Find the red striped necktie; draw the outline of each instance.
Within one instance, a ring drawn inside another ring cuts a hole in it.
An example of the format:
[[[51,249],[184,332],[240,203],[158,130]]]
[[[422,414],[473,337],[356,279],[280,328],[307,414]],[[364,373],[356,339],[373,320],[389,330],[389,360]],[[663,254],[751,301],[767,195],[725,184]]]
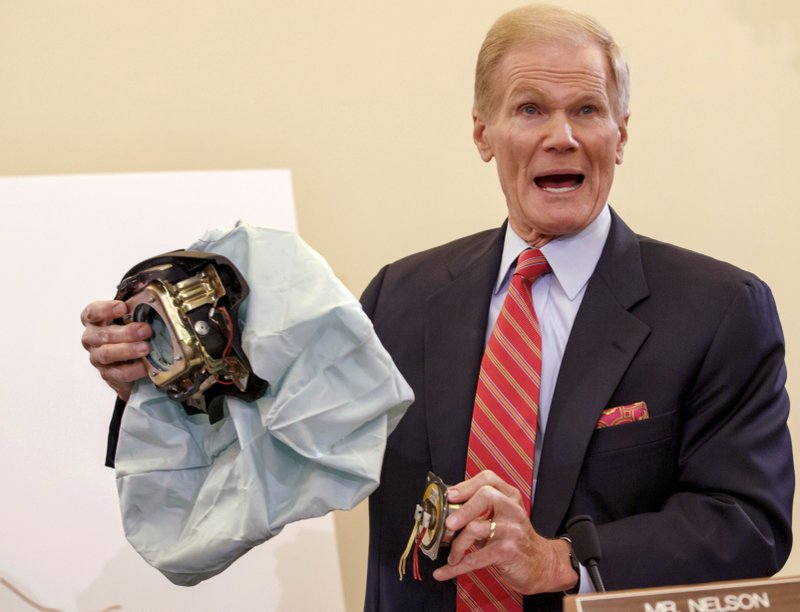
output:
[[[539,249],[528,249],[519,256],[508,293],[482,358],[469,441],[466,469],[466,477],[471,478],[487,468],[520,491],[528,514],[530,510],[534,449],[537,426],[541,367],[541,330],[532,304],[531,285],[537,278],[551,269]],[[458,610],[522,610],[522,595],[508,587],[493,566],[457,577]]]

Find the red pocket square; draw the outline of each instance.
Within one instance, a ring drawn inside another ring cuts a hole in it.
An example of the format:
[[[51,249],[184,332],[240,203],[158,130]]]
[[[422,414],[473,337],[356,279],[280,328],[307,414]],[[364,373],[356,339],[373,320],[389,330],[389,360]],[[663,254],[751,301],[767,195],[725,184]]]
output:
[[[643,400],[635,403],[627,405],[614,407],[603,410],[602,414],[595,427],[595,430],[648,419],[649,415],[647,405]]]

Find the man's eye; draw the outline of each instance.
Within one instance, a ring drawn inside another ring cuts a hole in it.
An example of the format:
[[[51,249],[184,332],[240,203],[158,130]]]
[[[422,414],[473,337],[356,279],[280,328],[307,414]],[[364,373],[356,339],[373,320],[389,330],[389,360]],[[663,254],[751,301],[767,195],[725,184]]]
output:
[[[580,108],[580,114],[583,115],[590,115],[596,113],[598,110],[596,106],[592,105],[585,105]]]
[[[522,110],[523,114],[529,115],[533,115],[538,113],[538,108],[536,105],[532,104],[526,104],[521,107],[521,112]]]

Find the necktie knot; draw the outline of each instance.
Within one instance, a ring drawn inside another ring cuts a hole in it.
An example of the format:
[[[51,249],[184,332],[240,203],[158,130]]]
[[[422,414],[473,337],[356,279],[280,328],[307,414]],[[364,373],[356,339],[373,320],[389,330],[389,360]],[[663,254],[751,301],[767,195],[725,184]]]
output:
[[[530,248],[524,251],[519,255],[515,272],[531,284],[540,276],[552,270],[542,252],[538,249]]]

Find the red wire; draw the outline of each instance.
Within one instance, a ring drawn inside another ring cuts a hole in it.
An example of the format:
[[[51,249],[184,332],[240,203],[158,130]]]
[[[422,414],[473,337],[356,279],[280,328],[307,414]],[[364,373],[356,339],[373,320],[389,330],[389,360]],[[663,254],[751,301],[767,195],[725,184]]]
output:
[[[423,527],[417,538],[415,545],[413,556],[413,576],[415,580],[421,581],[422,579],[419,567],[419,549],[423,538],[426,532],[426,528]]]
[[[222,355],[222,358],[227,365],[232,369],[234,369],[234,362],[229,357],[232,348],[233,334],[233,325],[231,317],[226,308],[220,307],[216,309],[223,314],[227,328],[227,343]],[[226,381],[217,376],[216,381],[217,383],[225,385],[230,385],[234,384],[234,381]]]

